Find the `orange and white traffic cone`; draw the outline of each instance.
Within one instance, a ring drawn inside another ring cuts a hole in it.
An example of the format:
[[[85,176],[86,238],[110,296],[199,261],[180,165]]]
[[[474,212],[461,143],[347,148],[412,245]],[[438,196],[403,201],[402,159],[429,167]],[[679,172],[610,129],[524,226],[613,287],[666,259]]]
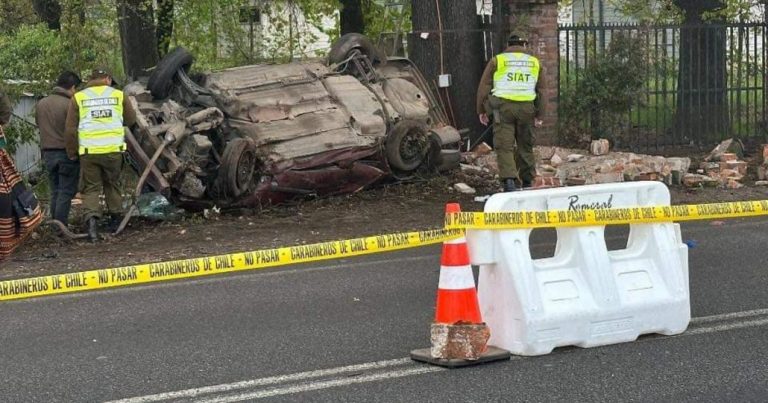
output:
[[[452,325],[460,322],[468,324],[479,324],[483,323],[481,316],[470,259],[465,237],[461,235],[459,239],[443,242],[440,276],[438,288],[436,305],[435,322]],[[446,214],[460,212],[460,207],[458,203],[451,203],[446,206]]]
[[[486,346],[491,332],[482,320],[468,249],[465,236],[459,238],[443,243],[440,274],[436,305],[435,320],[431,327],[431,349],[421,349],[412,351],[410,357],[414,360],[451,368],[506,359],[510,359],[510,352]],[[451,203],[446,206],[446,214],[461,212],[459,203]]]

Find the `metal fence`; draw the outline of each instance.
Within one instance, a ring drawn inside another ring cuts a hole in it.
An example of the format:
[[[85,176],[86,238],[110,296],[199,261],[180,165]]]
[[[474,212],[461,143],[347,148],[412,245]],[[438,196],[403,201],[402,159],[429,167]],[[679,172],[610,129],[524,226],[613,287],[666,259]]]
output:
[[[576,133],[583,137],[609,137],[622,149],[655,149],[666,146],[687,145],[705,146],[722,139],[732,137],[766,136],[766,34],[766,23],[738,23],[734,24],[673,25],[618,24],[614,25],[562,25],[559,29],[560,54],[559,87],[561,109],[560,114],[561,132]],[[586,113],[569,116],[575,110],[561,107],[598,94],[611,94],[612,88],[595,88],[595,83],[616,82],[635,82],[634,87],[619,95],[619,101],[611,105],[596,105]],[[640,65],[621,65],[628,62],[613,44],[621,37],[641,44]],[[639,73],[642,79],[622,75]],[[608,74],[616,77],[600,76]]]

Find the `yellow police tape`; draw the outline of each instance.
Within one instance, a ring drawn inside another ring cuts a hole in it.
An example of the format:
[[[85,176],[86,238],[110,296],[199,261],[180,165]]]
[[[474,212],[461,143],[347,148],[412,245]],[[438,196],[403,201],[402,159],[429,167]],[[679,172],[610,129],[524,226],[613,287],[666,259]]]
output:
[[[446,229],[390,234],[296,246],[275,248],[207,257],[96,270],[23,279],[0,281],[0,301],[22,299],[59,294],[93,290],[235,272],[349,257],[392,251],[439,243],[459,237],[465,229],[513,229],[667,222],[735,218],[768,215],[768,201],[757,201],[653,207],[637,207],[609,209],[566,211],[461,213],[447,214],[445,218]]]
[[[484,212],[485,213],[467,212],[445,214],[445,229],[523,229],[557,227],[592,226],[623,224],[652,223],[735,218],[768,215],[768,200],[762,201],[754,201],[668,206],[619,208],[586,210],[556,211]]]
[[[371,254],[398,250],[439,243],[456,238],[462,234],[461,230],[433,230],[391,234],[289,247],[285,247],[207,257],[88,271],[23,279],[0,281],[0,301],[22,299],[59,294],[95,290],[132,285],[242,271]]]

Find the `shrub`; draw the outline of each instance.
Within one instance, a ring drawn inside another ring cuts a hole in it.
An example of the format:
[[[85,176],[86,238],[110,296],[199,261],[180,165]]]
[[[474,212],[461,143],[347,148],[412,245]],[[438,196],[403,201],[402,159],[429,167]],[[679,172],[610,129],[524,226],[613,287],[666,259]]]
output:
[[[567,145],[581,146],[596,138],[612,138],[612,133],[616,131],[633,104],[637,104],[645,84],[645,70],[648,65],[646,45],[643,40],[623,33],[614,33],[605,51],[596,55],[590,55],[591,62],[586,68],[576,73],[578,80],[575,84],[562,90],[560,109],[560,141]]]

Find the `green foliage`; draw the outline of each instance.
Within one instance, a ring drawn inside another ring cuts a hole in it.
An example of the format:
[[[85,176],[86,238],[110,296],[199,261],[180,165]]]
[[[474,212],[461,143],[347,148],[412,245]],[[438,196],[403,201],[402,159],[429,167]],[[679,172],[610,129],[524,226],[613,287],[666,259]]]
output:
[[[338,21],[335,14],[340,6],[337,0],[284,0],[270,3],[269,7],[265,10],[268,16],[268,23],[265,28],[262,44],[265,57],[268,61],[277,62],[283,62],[324,54],[330,48],[318,46],[319,33],[327,34],[332,42],[338,35]],[[334,28],[327,29],[326,25],[330,25]]]
[[[330,43],[339,37],[339,0],[175,0],[173,16],[174,28],[170,46],[185,46],[196,56],[195,70],[211,70],[264,61],[279,62],[323,55],[331,44],[318,40],[327,35]],[[39,82],[39,87],[33,90],[37,93],[45,92],[59,73],[66,69],[78,72],[84,79],[95,65],[107,65],[119,80],[123,77],[122,52],[117,20],[117,3],[123,0],[59,0],[62,9],[60,31],[49,30],[35,13],[29,0],[3,0],[0,10],[0,78]],[[410,6],[390,7],[378,0],[363,0],[367,33],[375,41],[382,32],[408,32],[410,28]],[[241,20],[241,12],[254,4],[261,9],[261,21],[256,21],[253,32],[249,23]]]
[[[174,19],[174,33],[171,46],[184,46],[196,56],[195,70],[211,70],[264,61],[281,62],[314,55],[328,49],[314,49],[319,34],[326,34],[332,39],[338,36],[338,21],[334,21],[335,11],[339,8],[338,0],[284,0],[269,2],[256,2],[261,14],[261,21],[254,21],[252,33],[249,21],[241,21],[241,11],[247,10],[253,3],[248,0],[223,0],[215,1],[177,0]],[[326,25],[330,25],[334,27],[327,30]]]
[[[660,0],[657,2],[630,0],[608,0],[609,4],[615,6],[621,13],[635,18],[642,22],[681,22],[685,13],[676,4],[676,0]],[[747,21],[762,18],[766,6],[764,0],[723,0],[725,7],[718,11],[710,12],[704,14],[704,20]]]
[[[116,0],[103,0],[85,5],[85,0],[59,0],[63,8],[61,37],[63,45],[69,56],[67,62],[59,66],[59,70],[70,69],[81,74],[82,79],[86,80],[92,69],[96,66],[105,66],[112,70],[115,77],[121,80],[125,77],[122,61],[122,53],[118,28]]]
[[[8,125],[3,128],[6,138],[6,149],[12,156],[21,144],[33,143],[37,141],[38,136],[34,125],[24,120],[17,117],[14,117]]]
[[[0,3],[0,34],[8,33],[13,31],[24,25],[37,23],[39,21],[35,13],[30,0],[3,0]]]
[[[175,0],[174,29],[170,47],[181,46],[189,50],[195,57],[194,70],[212,70],[240,65],[247,61],[250,56],[247,45],[249,41],[249,32],[246,26],[241,24],[239,18],[241,8],[251,5],[248,0],[221,0],[215,1]]]
[[[0,78],[33,81],[47,81],[59,74],[62,65],[66,65],[68,56],[58,32],[49,30],[44,24],[22,26],[8,34],[0,34]]]
[[[22,25],[12,31],[0,34],[0,77],[6,80],[19,80],[33,82],[21,89],[25,91],[39,93],[48,90],[52,81],[64,70],[72,70],[86,77],[89,71],[96,65],[106,65],[112,69],[117,77],[122,77],[121,56],[115,18],[115,9],[109,8],[107,3],[89,8],[90,15],[83,18],[71,8],[66,8],[62,20],[62,31],[51,30],[43,23]],[[62,2],[66,5],[72,0]]]
[[[394,7],[385,5],[373,0],[367,0],[364,4],[365,34],[375,42],[377,41],[381,34],[386,33],[409,32],[412,30],[411,17],[411,10],[410,3],[401,7]]]
[[[583,145],[593,138],[611,138],[613,133],[618,131],[620,124],[632,105],[640,98],[645,81],[645,69],[648,54],[647,45],[642,37],[632,37],[626,34],[614,33],[607,48],[603,53],[590,56],[591,63],[583,70],[576,73],[576,83],[563,91],[561,95],[560,111],[561,115],[561,140],[568,145]]]

